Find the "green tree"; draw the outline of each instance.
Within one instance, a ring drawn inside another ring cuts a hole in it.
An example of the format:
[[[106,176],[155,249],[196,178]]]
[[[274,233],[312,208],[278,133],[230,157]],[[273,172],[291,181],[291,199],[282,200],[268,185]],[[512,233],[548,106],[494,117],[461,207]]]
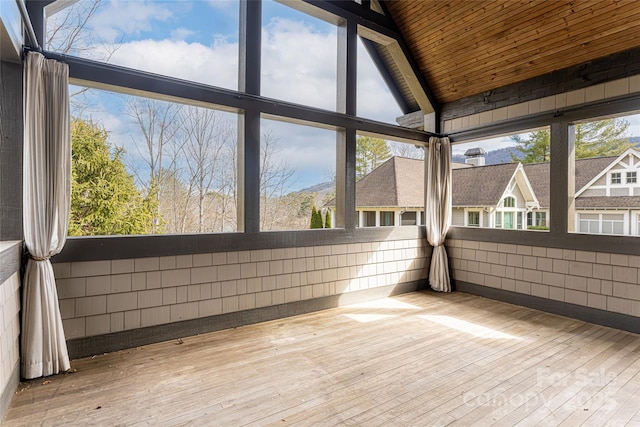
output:
[[[511,154],[512,161],[520,161],[523,163],[533,163],[546,162],[550,161],[550,135],[547,129],[530,132],[528,139],[524,140],[518,135],[511,137],[511,138],[516,144],[516,148],[520,153],[522,155],[517,155]]]
[[[621,154],[633,146],[626,134],[630,124],[627,120],[614,118],[575,124],[575,144],[576,158],[588,158]],[[550,136],[548,130],[539,130],[530,133],[528,139],[524,140],[518,136],[512,137],[517,149],[522,155],[512,155],[512,159],[524,163],[546,162],[550,161]]]
[[[146,234],[152,232],[154,223],[160,220],[154,216],[156,198],[153,193],[144,198],[134,184],[134,178],[128,174],[121,158],[121,149],[112,153],[107,139],[108,135],[104,129],[90,121],[73,119],[71,125],[72,153],[72,187],[69,235],[103,235]]]
[[[357,179],[360,179],[372,171],[378,166],[391,157],[390,151],[386,141],[380,138],[375,138],[364,136],[359,136],[356,142],[356,175]]]
[[[331,219],[330,210],[327,210],[325,214],[325,217],[324,228],[331,228]]]
[[[622,154],[625,151],[633,146],[630,142],[627,133],[630,123],[624,119],[611,118],[602,120],[587,122],[576,125],[575,131],[576,143],[576,158],[588,158]]]
[[[316,209],[315,204],[312,208],[311,219],[310,228],[312,229],[323,228],[323,226],[322,215],[320,211]]]

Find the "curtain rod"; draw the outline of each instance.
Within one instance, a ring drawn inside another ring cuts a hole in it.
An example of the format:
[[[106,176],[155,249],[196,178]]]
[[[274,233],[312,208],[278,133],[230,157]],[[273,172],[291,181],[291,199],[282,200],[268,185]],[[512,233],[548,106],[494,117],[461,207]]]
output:
[[[38,51],[41,49],[38,42],[31,22],[25,5],[22,0],[16,0],[22,19],[24,25],[25,25],[28,37],[30,40],[32,48]]]

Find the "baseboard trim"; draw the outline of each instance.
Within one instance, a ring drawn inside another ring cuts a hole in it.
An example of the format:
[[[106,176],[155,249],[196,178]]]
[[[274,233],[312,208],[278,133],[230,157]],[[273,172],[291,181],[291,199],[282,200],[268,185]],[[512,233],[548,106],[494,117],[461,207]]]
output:
[[[71,339],[66,342],[71,360],[140,346],[200,334],[293,316],[385,297],[425,289],[426,280],[417,281],[318,298],[230,313],[141,328],[119,332],[95,336]]]
[[[15,393],[18,388],[20,379],[20,365],[19,360],[15,365],[11,373],[9,380],[2,391],[0,395],[0,424],[5,416],[13,397]]]
[[[640,334],[640,318],[633,316],[578,305],[534,296],[470,283],[461,281],[455,281],[455,290],[500,301],[522,306],[581,320],[592,323]]]

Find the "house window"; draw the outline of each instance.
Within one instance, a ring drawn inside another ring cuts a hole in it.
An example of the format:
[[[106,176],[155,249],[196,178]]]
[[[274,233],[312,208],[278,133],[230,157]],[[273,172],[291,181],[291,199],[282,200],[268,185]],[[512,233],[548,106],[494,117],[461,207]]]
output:
[[[503,222],[503,228],[508,229],[513,229],[514,227],[514,213],[512,212],[504,212],[503,215],[504,215]]]
[[[364,211],[363,214],[363,222],[364,220],[363,226],[366,227],[375,227],[376,225],[376,212],[374,211]]]
[[[497,212],[495,216],[495,228],[502,228],[502,212]]]
[[[515,206],[515,198],[513,197],[508,197],[504,199],[504,201],[503,206],[506,208],[514,208]]]
[[[470,227],[479,227],[480,225],[480,212],[476,211],[471,211],[467,213],[467,217],[468,223],[466,224]]]
[[[521,229],[523,228],[522,226],[523,220],[523,216],[522,212],[517,212],[517,229]]]
[[[537,212],[535,213],[536,217],[536,223],[535,225],[542,227],[547,227],[546,212]]]
[[[579,215],[579,229],[581,233],[600,234],[613,234],[620,235],[624,234],[624,214],[591,213],[587,214],[583,213]]]
[[[424,225],[425,223],[425,213],[426,212],[422,211],[420,213],[420,224]]]
[[[402,226],[411,225],[416,225],[417,223],[417,214],[414,210],[413,212],[406,212],[402,213],[401,218],[401,224]]]
[[[532,212],[528,212],[527,215],[527,225],[528,227],[533,226],[533,214]]]
[[[624,214],[602,214],[602,234],[624,234]]]
[[[617,172],[613,173],[611,173],[611,184],[621,184],[621,173]]]
[[[392,211],[381,211],[380,214],[380,226],[394,226],[395,213]]]
[[[636,183],[637,181],[637,176],[635,171],[633,172],[627,172],[626,175],[626,182],[627,184],[632,183]]]

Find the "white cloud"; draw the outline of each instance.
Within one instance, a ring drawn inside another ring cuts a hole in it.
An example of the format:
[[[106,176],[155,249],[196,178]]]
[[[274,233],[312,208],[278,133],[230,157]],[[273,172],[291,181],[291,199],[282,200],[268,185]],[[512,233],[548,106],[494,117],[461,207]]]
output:
[[[110,62],[127,67],[169,76],[222,87],[232,89],[237,89],[238,47],[236,43],[228,43],[221,39],[216,40],[213,46],[209,47],[199,43],[190,43],[183,40],[170,40],[143,40],[122,44],[115,52]]]
[[[123,35],[129,36],[139,34],[142,32],[151,30],[153,21],[165,21],[171,18],[173,14],[165,5],[170,3],[140,1],[112,0],[93,17],[92,24],[92,30],[103,42],[110,43],[118,42]]]
[[[275,18],[263,29],[262,40],[262,92],[264,96],[281,99],[302,104],[336,111],[336,91],[337,45],[336,30],[328,33],[319,32],[313,27],[298,21],[281,18]]]
[[[171,32],[171,39],[176,40],[180,40],[184,41],[189,38],[195,34],[195,32],[186,28],[184,28],[180,27],[180,28],[173,29]]]
[[[275,18],[264,27],[262,38],[262,95],[334,111],[336,106],[337,40],[335,28],[329,31],[311,24],[284,18]],[[216,38],[211,46],[186,40],[192,35],[191,29],[175,28],[169,38],[136,40],[120,44],[111,58],[110,63],[154,73],[237,90],[238,60],[238,44],[223,37]],[[335,133],[306,126],[295,126],[270,120],[267,125],[273,130],[280,142],[280,156],[298,171],[296,189],[326,180],[335,167]],[[393,123],[400,111],[369,59],[362,46],[359,50],[358,81],[358,114],[364,117]],[[128,119],[111,106],[105,104],[105,114],[100,117],[112,128],[112,142],[118,145],[130,145],[137,132]],[[144,25],[135,26],[144,17],[150,18],[153,8],[142,2],[139,8],[131,8],[132,16],[117,25],[112,20],[104,33],[118,40],[110,31],[133,31],[144,29]],[[152,18],[167,19],[171,16],[165,11]],[[134,147],[129,147],[129,154],[135,153]]]

